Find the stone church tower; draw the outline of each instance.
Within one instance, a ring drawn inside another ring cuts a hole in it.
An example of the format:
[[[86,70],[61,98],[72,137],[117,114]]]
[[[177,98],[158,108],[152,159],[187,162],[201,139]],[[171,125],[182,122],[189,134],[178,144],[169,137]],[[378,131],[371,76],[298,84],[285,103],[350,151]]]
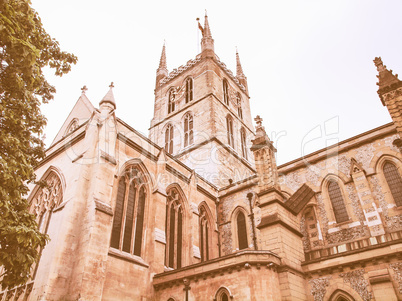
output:
[[[201,53],[181,67],[168,72],[165,45],[156,71],[155,106],[148,138],[115,115],[119,102],[113,96],[113,83],[96,108],[87,97],[85,88],[42,160],[35,169],[37,178],[47,183],[46,187],[31,184],[28,200],[31,213],[35,215],[39,229],[51,238],[34,267],[29,282],[17,288],[1,288],[0,301],[45,300],[84,300],[201,301],[278,300],[343,301],[402,300],[402,91],[400,80],[376,58],[380,99],[390,112],[392,122],[290,162],[277,166],[275,157],[276,149],[266,133],[261,117],[257,115],[255,131],[252,123],[247,81],[236,52],[236,76],[217,57],[207,15],[202,30]]]
[[[235,76],[218,58],[214,51],[214,44],[207,16],[205,16],[205,25],[202,29],[201,52],[196,58],[188,61],[185,65],[175,69],[168,76],[165,46],[163,48],[159,66],[156,77],[154,116],[151,122],[149,138],[157,144],[165,147],[166,153],[170,154],[194,170],[201,176],[220,187],[248,177],[255,173],[253,159],[250,149],[250,142],[254,136],[254,130],[250,110],[250,104],[247,86],[247,80],[242,69],[238,53],[236,53],[237,71]]]

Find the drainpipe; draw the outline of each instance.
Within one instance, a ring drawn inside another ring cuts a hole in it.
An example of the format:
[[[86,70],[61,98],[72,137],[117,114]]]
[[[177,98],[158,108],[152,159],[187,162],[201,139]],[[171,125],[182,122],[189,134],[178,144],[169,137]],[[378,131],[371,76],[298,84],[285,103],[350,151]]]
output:
[[[258,250],[257,244],[257,240],[255,227],[254,214],[253,210],[252,201],[253,193],[249,193],[248,192],[247,197],[249,201],[250,211],[250,215],[249,215],[251,219],[252,224],[253,236],[254,249],[257,250]]]

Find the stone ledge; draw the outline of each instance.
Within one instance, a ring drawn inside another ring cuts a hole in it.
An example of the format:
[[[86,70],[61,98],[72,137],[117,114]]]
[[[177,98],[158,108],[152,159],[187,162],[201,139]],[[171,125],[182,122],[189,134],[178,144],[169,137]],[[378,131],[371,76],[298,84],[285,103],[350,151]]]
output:
[[[137,264],[144,267],[149,268],[149,265],[141,258],[137,256],[127,253],[121,251],[110,247],[109,250],[108,255],[113,257],[127,261],[133,263]]]
[[[165,273],[156,274],[153,279],[153,282],[155,289],[161,288],[167,285],[170,286],[177,282],[183,283],[181,282],[186,278],[191,279],[195,279],[213,277],[227,273],[231,273],[235,271],[240,271],[243,269],[248,269],[254,266],[258,269],[265,267],[271,269],[275,269],[282,264],[279,256],[270,251],[262,251],[244,250],[223,257],[212,259],[208,261],[188,266],[179,269],[163,272]]]

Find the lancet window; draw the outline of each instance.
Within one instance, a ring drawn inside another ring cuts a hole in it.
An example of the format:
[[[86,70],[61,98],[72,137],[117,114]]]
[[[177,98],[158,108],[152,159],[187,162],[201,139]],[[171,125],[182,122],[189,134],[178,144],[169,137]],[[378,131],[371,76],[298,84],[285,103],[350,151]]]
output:
[[[174,133],[174,127],[170,124],[168,124],[165,131],[165,151],[170,154],[174,153],[173,152]]]
[[[402,206],[402,180],[399,172],[396,166],[392,163],[388,161],[384,164],[383,168],[383,172],[393,198],[397,206]]]
[[[193,116],[189,113],[187,113],[184,118],[184,147],[186,147],[192,144],[193,144],[194,140],[193,136]]]
[[[111,241],[111,247],[112,247],[137,256],[141,256],[144,222],[145,205],[146,197],[145,177],[141,171],[134,167],[129,167],[119,179],[113,223]]]
[[[176,269],[182,267],[183,239],[183,226],[184,218],[183,205],[183,201],[181,198],[177,189],[173,188],[168,193],[166,209],[166,241],[167,243],[165,251],[166,252],[165,261],[166,266],[172,268]]]
[[[227,124],[227,128],[228,144],[233,148],[234,148],[234,144],[233,127],[233,121],[232,117],[228,115],[226,119]]]
[[[185,86],[185,102],[188,103],[192,101],[193,99],[193,80],[192,78],[188,78],[186,81]]]
[[[243,119],[243,115],[242,106],[241,96],[238,92],[236,96],[237,104],[238,115],[240,119]]]
[[[175,100],[176,94],[174,90],[175,89],[170,89],[168,97],[168,114],[173,113],[171,112],[175,111]]]
[[[334,181],[329,181],[328,187],[328,191],[329,197],[331,201],[333,210],[335,217],[337,223],[348,221],[349,219],[344,200],[341,190],[338,183]]]
[[[207,216],[207,212],[203,206],[201,206],[199,211],[200,217],[199,216],[200,237],[200,249],[201,261],[204,261],[209,260],[209,251],[210,245],[209,247],[210,231],[211,227],[210,227]]]
[[[226,79],[223,79],[223,95],[224,103],[227,105],[229,105],[229,92],[228,83]]]
[[[247,230],[246,227],[246,219],[244,213],[241,211],[239,211],[239,212],[236,219],[237,226],[237,230],[238,246],[239,250],[240,250],[248,248]]]
[[[247,150],[246,137],[246,133],[244,128],[241,128],[240,132],[241,142],[242,153],[243,159],[244,157],[247,161]]]

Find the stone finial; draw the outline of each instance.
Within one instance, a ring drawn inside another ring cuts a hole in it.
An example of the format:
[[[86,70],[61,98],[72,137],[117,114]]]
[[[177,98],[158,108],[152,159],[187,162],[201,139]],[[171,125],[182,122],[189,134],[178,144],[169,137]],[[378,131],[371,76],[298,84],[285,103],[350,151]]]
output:
[[[166,53],[165,40],[164,42],[161,55],[158,71],[160,69],[166,69],[167,71],[167,68]]]
[[[240,60],[237,48],[236,49],[236,76],[237,78],[244,77],[244,75]]]
[[[81,89],[83,95],[85,95],[85,94],[88,89],[86,85],[84,85]]]
[[[377,67],[377,71],[381,72],[385,70],[386,68],[386,66],[384,66],[382,61],[381,57],[375,57],[375,59],[373,61],[376,67]]]
[[[378,93],[379,93],[381,98],[382,98],[382,94],[386,89],[386,91],[397,83],[401,83],[399,79],[397,74],[393,75],[392,70],[388,70],[384,64],[383,63],[381,57],[376,57],[373,61],[379,73],[377,76],[378,80],[377,86],[378,85],[379,87]]]
[[[266,134],[264,126],[262,126],[262,122],[263,120],[258,114],[254,119],[256,122],[256,135],[257,137],[261,137],[266,136]]]
[[[255,122],[256,120],[257,127],[262,127],[262,122],[263,120],[258,114],[255,119],[254,117]]]
[[[202,26],[198,23],[200,29],[202,33],[201,46],[201,52],[203,55],[203,57],[214,57],[214,40],[213,40],[208,20],[208,17],[206,13],[205,16],[204,26],[202,29]]]

